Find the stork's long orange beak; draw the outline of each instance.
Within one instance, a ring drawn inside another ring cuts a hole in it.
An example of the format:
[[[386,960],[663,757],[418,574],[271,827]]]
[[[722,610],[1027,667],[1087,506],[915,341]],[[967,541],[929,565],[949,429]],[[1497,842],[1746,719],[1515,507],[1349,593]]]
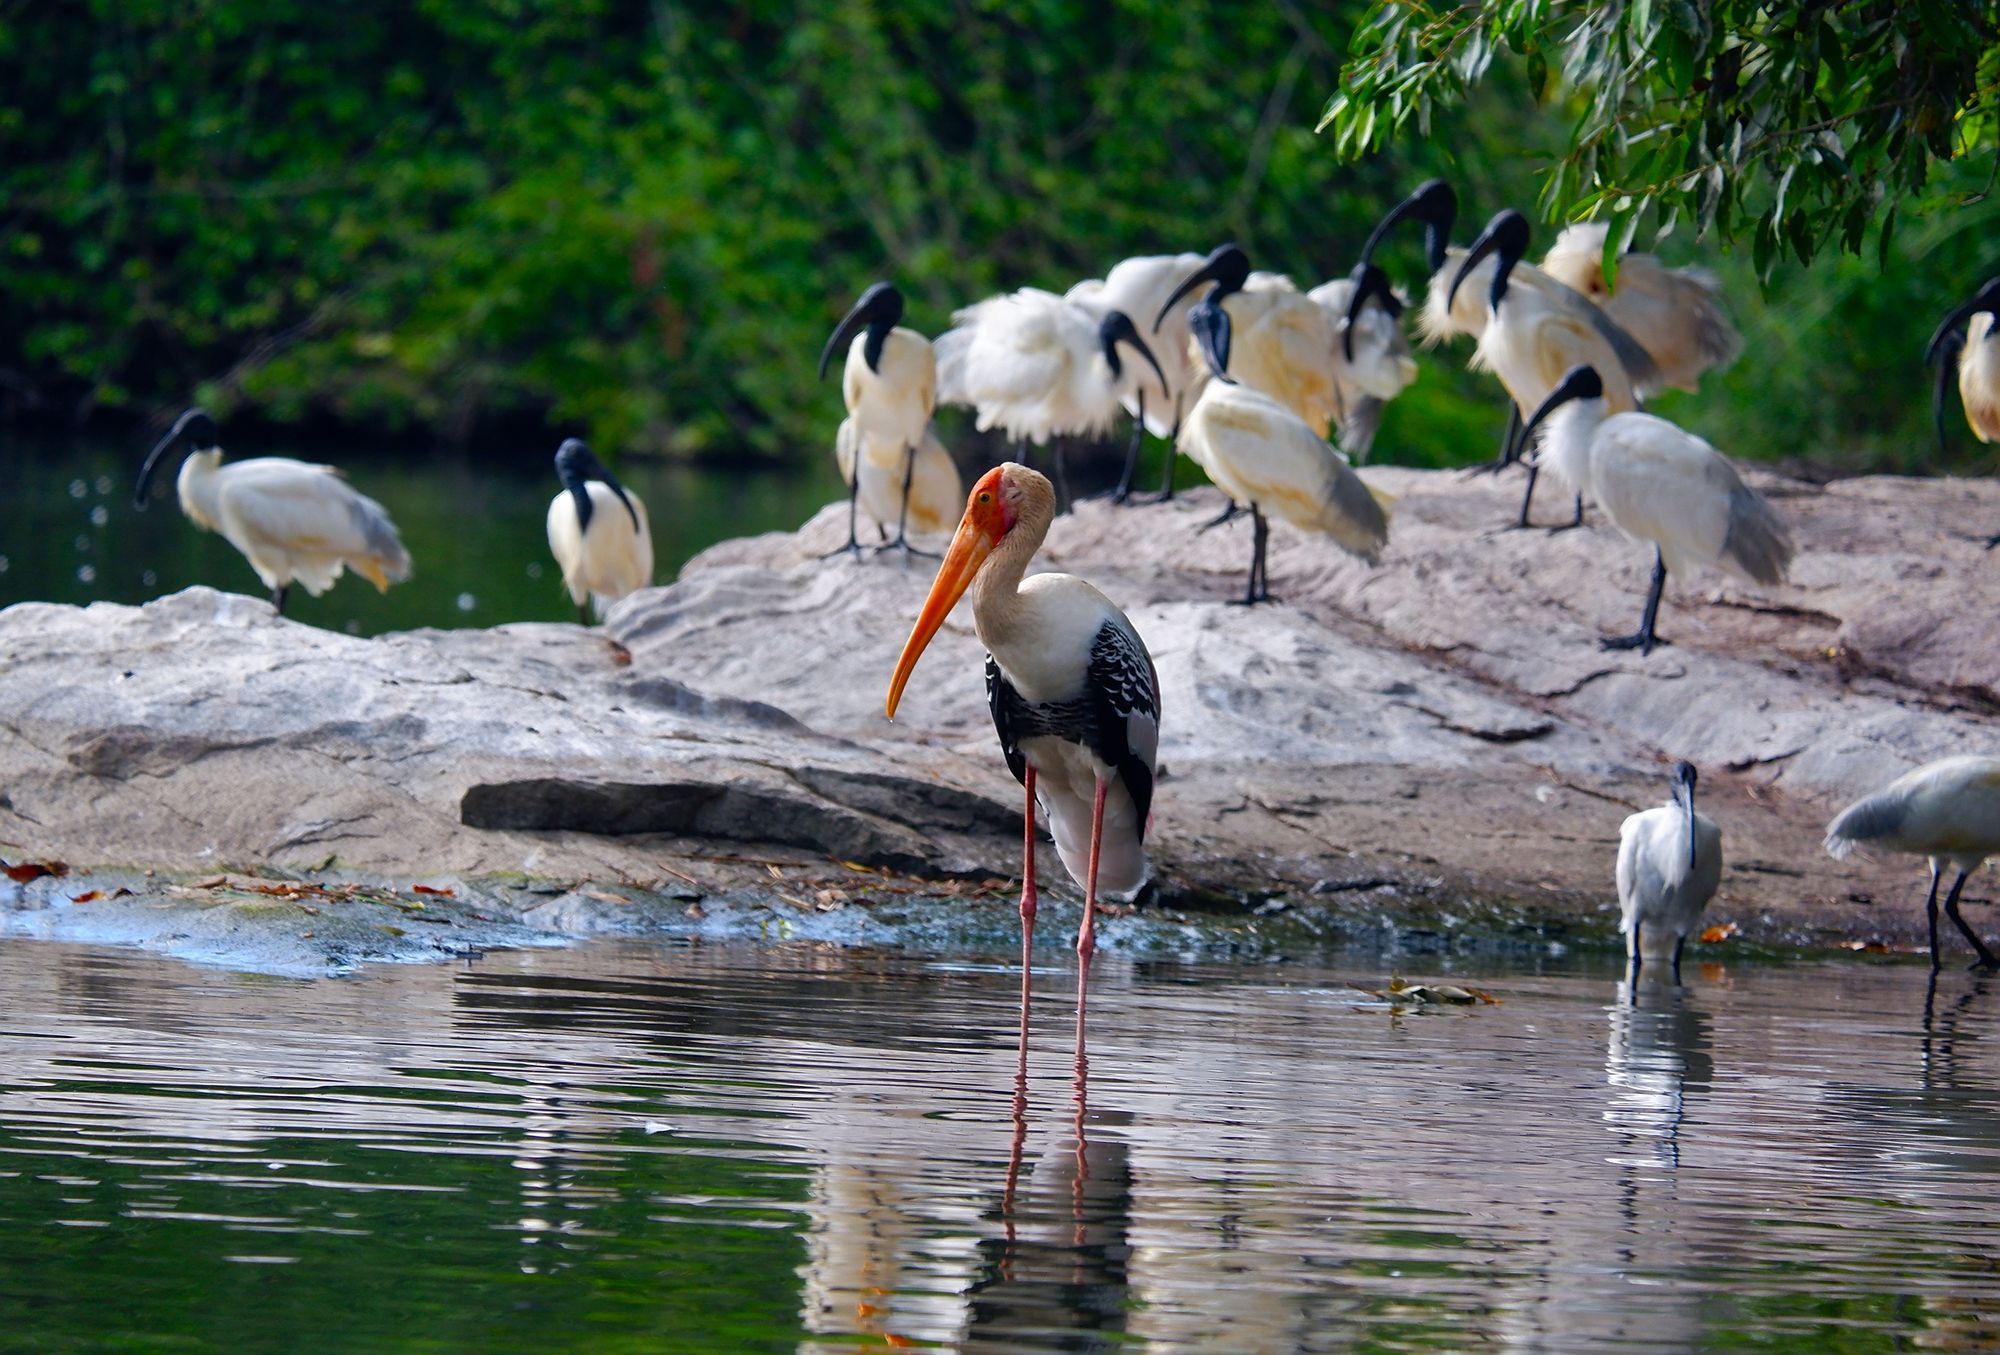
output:
[[[969,586],[997,542],[985,525],[975,520],[975,513],[969,509],[959,526],[941,564],[938,573],[894,671],[886,699],[885,714],[893,720],[909,676],[929,643]]]

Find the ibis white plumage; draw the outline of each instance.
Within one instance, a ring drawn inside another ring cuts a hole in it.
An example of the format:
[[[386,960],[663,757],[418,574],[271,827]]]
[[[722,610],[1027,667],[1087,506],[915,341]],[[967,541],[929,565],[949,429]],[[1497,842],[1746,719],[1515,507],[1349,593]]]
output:
[[[1208,376],[1205,364],[1191,351],[1186,316],[1196,299],[1190,296],[1168,305],[1180,281],[1203,263],[1203,255],[1184,253],[1176,255],[1140,256],[1119,261],[1102,280],[1090,279],[1072,286],[1066,297],[1142,319],[1158,315],[1153,350],[1165,388],[1165,398],[1147,398],[1148,383],[1137,384],[1120,398],[1135,422],[1122,479],[1112,498],[1119,503],[1128,498],[1144,431],[1168,442],[1161,500],[1173,497],[1174,445],[1182,419]]]
[[[1034,863],[1036,807],[1047,817],[1060,859],[1085,893],[1085,909],[1076,947],[1086,966],[1094,948],[1094,909],[1098,895],[1135,892],[1146,879],[1145,837],[1150,817],[1161,708],[1158,678],[1145,645],[1127,617],[1098,590],[1076,576],[1053,572],[1023,578],[1054,517],[1054,490],[1047,479],[1024,465],[1007,462],[980,478],[891,679],[885,710],[892,720],[913,669],[958,599],[972,589],[974,628],[986,650],[989,705],[1009,767],[1024,787],[1026,825],[1021,906],[1025,965],[1037,903]]]
[[[1400,322],[1405,306],[1380,268],[1363,262],[1348,277],[1323,283],[1306,293],[1336,319],[1337,342],[1331,356],[1338,445],[1354,460],[1365,464],[1386,405],[1416,380],[1417,367]]]
[[[1015,443],[1042,446],[1059,437],[1098,437],[1111,429],[1129,397],[1135,404],[1142,394],[1162,409],[1169,407],[1167,377],[1126,313],[1080,296],[1061,296],[1033,287],[982,300],[953,314],[953,328],[937,338],[939,401],[974,408],[978,430],[1000,429]],[[1125,362],[1118,351],[1121,344],[1142,358],[1146,366]],[[1061,489],[1061,461],[1059,449],[1051,454]]]
[[[1488,318],[1478,340],[1473,365],[1494,372],[1519,411],[1536,409],[1569,371],[1586,364],[1598,372],[1607,408],[1613,413],[1636,411],[1642,397],[1659,386],[1659,372],[1643,348],[1584,297],[1522,261],[1530,238],[1529,224],[1521,214],[1508,208],[1495,215],[1459,265],[1446,300],[1449,309],[1468,277],[1490,257],[1496,260],[1487,286]],[[1592,489],[1587,482],[1571,479],[1560,463],[1551,467],[1576,495],[1575,525],[1581,524],[1583,499]],[[1532,464],[1517,524],[1526,527],[1540,462]],[[1528,436],[1525,426],[1517,446],[1527,448]]]
[[[1605,387],[1596,370],[1584,365],[1569,372],[1532,413],[1522,438],[1549,422],[1542,456],[1567,482],[1586,487],[1612,523],[1631,538],[1655,547],[1654,569],[1640,627],[1632,636],[1602,639],[1603,648],[1649,650],[1660,642],[1654,628],[1667,574],[1680,575],[1697,566],[1713,567],[1765,586],[1782,583],[1794,550],[1789,535],[1766,500],[1746,484],[1729,460],[1703,440],[1654,415],[1636,412],[1610,413]]]
[[[555,470],[563,488],[550,503],[546,520],[547,541],[582,624],[589,625],[593,605],[600,615],[609,604],[652,583],[654,556],[646,505],[622,485],[583,442],[572,437],[561,444],[555,456]]]
[[[1710,818],[1695,811],[1696,768],[1684,761],[1675,766],[1672,797],[1666,805],[1629,815],[1621,825],[1616,879],[1630,972],[1635,978],[1645,960],[1669,959],[1677,982],[1683,946],[1719,886],[1723,862],[1720,830]]]
[[[1643,348],[1657,365],[1662,385],[1694,392],[1703,373],[1726,366],[1740,354],[1743,339],[1722,304],[1720,279],[1708,270],[1692,267],[1670,268],[1649,252],[1626,252],[1618,259],[1614,287],[1607,286],[1602,261],[1610,224],[1588,221],[1564,228],[1540,264],[1542,271],[1590,300]]]
[[[1987,281],[1973,296],[1945,317],[1927,344],[1924,360],[1937,366],[1933,398],[1934,425],[1941,452],[1949,452],[1944,420],[1945,391],[1954,371],[1967,424],[1982,444],[2000,440],[2000,332],[1995,329],[2000,317],[2000,276]],[[2000,544],[2000,533],[1986,538],[1988,550]]]
[[[1958,872],[1943,907],[1978,955],[1974,968],[2000,968],[2000,961],[1959,913],[1959,897],[1967,880],[1989,857],[2000,853],[2000,757],[1957,756],[1922,765],[1844,809],[1828,826],[1824,847],[1836,858],[1844,858],[1856,847],[1880,846],[1889,850],[1928,857],[1932,876],[1926,904],[1932,971],[1939,969],[1937,916],[1939,887],[1944,868],[1952,865]]]
[[[1342,456],[1289,407],[1229,375],[1232,353],[1229,315],[1210,295],[1194,308],[1189,322],[1212,375],[1183,424],[1179,446],[1236,505],[1248,507],[1253,515],[1253,556],[1243,601],[1248,605],[1270,600],[1267,572],[1268,512],[1305,530],[1326,534],[1350,552],[1372,561],[1388,538],[1387,504],[1370,490]]]
[[[927,430],[911,456],[876,440],[863,440],[852,417],[841,422],[836,434],[836,459],[844,482],[852,486],[862,509],[878,524],[878,534],[887,542],[887,525],[893,523],[921,535],[936,535],[951,531],[966,494],[956,464],[932,428]]]
[[[135,505],[143,508],[153,474],[171,449],[184,445],[188,451],[176,477],[177,494],[184,514],[199,527],[219,533],[244,555],[272,595],[273,607],[282,614],[290,585],[297,583],[313,596],[321,595],[350,567],[382,590],[411,576],[411,560],[383,506],[353,489],[335,467],[269,456],[224,464],[217,426],[206,410],[186,410],[144,460],[135,485]]]
[[[917,451],[924,441],[937,400],[937,365],[930,340],[901,324],[905,299],[889,282],[878,282],[867,288],[830,336],[819,357],[819,376],[823,380],[832,355],[845,344],[847,353],[841,389],[854,441],[863,453],[856,465],[873,458],[903,464],[907,480],[913,474]],[[850,475],[850,534],[843,551],[859,556],[855,514],[860,482]],[[887,546],[909,552],[905,522],[899,515],[897,539]]]

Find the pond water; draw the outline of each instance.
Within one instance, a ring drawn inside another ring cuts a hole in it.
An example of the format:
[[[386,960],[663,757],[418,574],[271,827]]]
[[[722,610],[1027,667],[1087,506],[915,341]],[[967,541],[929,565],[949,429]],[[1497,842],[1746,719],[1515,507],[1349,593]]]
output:
[[[549,454],[506,457],[469,452],[388,452],[326,445],[292,446],[264,440],[231,455],[285,455],[340,465],[356,487],[388,508],[413,559],[414,578],[383,593],[350,574],[317,600],[295,589],[286,614],[318,626],[364,635],[427,626],[483,626],[522,620],[572,620],[575,615],[546,544],[545,521],[550,500],[559,490]],[[132,507],[132,488],[147,446],[100,439],[64,440],[0,435],[0,607],[24,600],[139,603],[195,583],[264,597],[263,586],[241,555],[218,535],[198,529],[181,515],[168,471],[162,473],[144,512]],[[843,491],[830,452],[795,473],[736,471],[658,461],[627,461],[616,473],[648,506],[655,542],[655,580],[666,583],[688,558],[718,541],[756,532],[793,529]]]
[[[317,984],[200,971],[139,953],[0,941],[0,1344],[9,1349],[842,1351],[900,1346],[1007,1351],[1185,1351],[1991,1348],[2000,1322],[2000,983],[1946,973],[1927,1014],[1925,972],[1907,964],[1703,965],[1684,989],[1643,983],[1632,1006],[1607,957],[1459,970],[1498,1005],[1398,1010],[1350,989],[1387,978],[1371,958],[1218,966],[1098,958],[1082,1076],[1073,1054],[1074,976],[1059,961],[1036,971],[1028,1056],[1017,1066],[1018,970],[1000,961],[788,945],[633,943],[490,956],[461,968],[385,968]]]

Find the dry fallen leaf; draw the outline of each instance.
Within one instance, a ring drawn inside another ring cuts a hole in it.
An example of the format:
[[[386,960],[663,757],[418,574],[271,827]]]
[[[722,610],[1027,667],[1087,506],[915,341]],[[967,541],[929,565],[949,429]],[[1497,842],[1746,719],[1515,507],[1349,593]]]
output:
[[[225,874],[204,880],[195,882],[189,887],[199,889],[211,889],[223,887],[228,883],[228,878]]]
[[[433,887],[415,883],[412,887],[412,892],[417,894],[450,897],[454,897],[454,890],[447,887]]]
[[[10,865],[0,861],[0,870],[16,883],[26,883],[45,876],[62,876],[68,873],[68,864],[58,861],[45,862],[26,862]]]
[[[1739,934],[1740,928],[1734,921],[1709,926],[1702,931],[1699,939],[1704,944],[1717,944]]]
[[[103,898],[102,890],[92,889],[71,897],[71,903],[88,903]]]
[[[689,905],[685,910],[685,916],[699,921],[707,916],[705,910],[698,901]]]
[[[597,890],[581,890],[580,893],[585,897],[605,902],[619,904],[628,904],[632,901],[629,898]]]

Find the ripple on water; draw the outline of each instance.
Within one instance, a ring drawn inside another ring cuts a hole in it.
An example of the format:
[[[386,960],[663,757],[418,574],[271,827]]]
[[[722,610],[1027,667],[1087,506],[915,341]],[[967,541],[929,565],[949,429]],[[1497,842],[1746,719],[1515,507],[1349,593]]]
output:
[[[1923,974],[1907,966],[1714,967],[1684,992],[1644,985],[1637,1001],[1601,974],[1480,974],[1501,1003],[1467,1008],[1396,1007],[1360,991],[1383,976],[1290,965],[1237,969],[1099,960],[1083,1089],[1071,1052],[1074,975],[1038,967],[1030,1055],[1016,1084],[1017,969],[807,946],[639,945],[491,956],[461,970],[396,968],[317,984],[231,978],[139,955],[16,942],[0,946],[0,1319],[30,1342],[266,1346],[308,1332],[357,1349],[409,1343],[487,1350],[571,1347],[583,1336],[687,1350],[844,1350],[896,1340],[989,1350],[1145,1348],[1158,1351],[1766,1346],[1872,1348],[1999,1339],[2000,986],[1946,975],[1926,1025]]]

